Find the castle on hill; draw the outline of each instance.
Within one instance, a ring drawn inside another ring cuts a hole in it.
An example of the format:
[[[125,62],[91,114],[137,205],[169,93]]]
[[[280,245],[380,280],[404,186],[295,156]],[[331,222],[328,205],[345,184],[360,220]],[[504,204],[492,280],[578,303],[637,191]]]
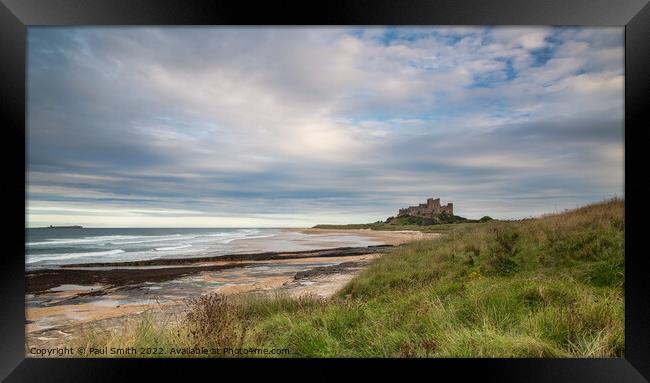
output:
[[[438,215],[444,213],[451,215],[453,215],[453,204],[449,203],[443,207],[440,203],[440,198],[428,198],[426,203],[422,203],[417,206],[412,206],[405,208],[399,209],[398,217],[403,216],[429,216]]]

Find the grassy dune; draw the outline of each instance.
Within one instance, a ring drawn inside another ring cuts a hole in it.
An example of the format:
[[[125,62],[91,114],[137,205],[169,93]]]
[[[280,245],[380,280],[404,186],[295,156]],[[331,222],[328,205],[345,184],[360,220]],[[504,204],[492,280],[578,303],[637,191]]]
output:
[[[193,300],[187,317],[176,323],[156,323],[147,319],[116,333],[89,332],[78,341],[85,346],[134,347],[247,347],[288,349],[292,356],[362,356],[497,357],[601,357],[624,356],[624,205],[622,200],[612,200],[559,214],[515,222],[490,222],[458,226],[440,239],[415,242],[398,248],[373,263],[333,298],[326,300],[247,296],[230,298],[210,296]]]
[[[426,226],[414,224],[389,224],[381,222],[379,223],[357,224],[335,225],[316,225],[314,228],[322,229],[339,230],[367,229],[381,231],[394,231],[411,230],[429,233],[444,233],[464,227],[469,226],[475,226],[475,223],[465,223],[443,224],[428,225]]]
[[[346,224],[342,225],[328,224],[322,224],[314,226],[314,228],[325,229],[343,230],[350,229],[365,229],[385,231],[408,230],[415,230],[425,232],[444,232],[461,227],[470,225],[474,223],[482,223],[493,219],[487,216],[477,220],[468,219],[463,217],[443,213],[439,215],[430,217],[422,216],[413,216],[391,217],[384,221],[378,221],[373,223],[359,224]]]

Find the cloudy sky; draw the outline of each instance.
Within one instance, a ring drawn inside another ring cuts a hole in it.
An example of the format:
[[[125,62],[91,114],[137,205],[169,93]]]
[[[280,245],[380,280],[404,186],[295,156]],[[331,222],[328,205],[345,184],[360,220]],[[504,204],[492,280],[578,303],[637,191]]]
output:
[[[472,218],[488,215],[498,218],[528,217],[623,195],[623,145],[624,37],[622,28],[298,28],[28,28],[27,225],[74,224],[101,227],[277,227],[335,223],[372,222],[395,214],[398,208],[435,196],[454,203],[456,214]]]

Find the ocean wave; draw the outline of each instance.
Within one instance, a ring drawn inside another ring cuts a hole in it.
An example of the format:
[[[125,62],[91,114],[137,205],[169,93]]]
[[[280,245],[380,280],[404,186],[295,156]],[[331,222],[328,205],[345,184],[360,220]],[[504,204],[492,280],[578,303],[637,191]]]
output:
[[[268,234],[270,235],[250,236],[244,236],[227,239],[221,242],[222,243],[227,244],[233,241],[239,240],[250,239],[255,239],[272,237],[276,235],[277,234]]]
[[[183,244],[185,245],[174,246],[168,247],[164,247],[156,248],[153,250],[158,251],[166,251],[175,250],[192,247],[192,245],[190,244]]]
[[[113,236],[106,236],[88,237],[72,239],[52,239],[44,241],[38,242],[30,242],[26,243],[27,246],[50,245],[82,244],[88,244],[113,240],[117,240],[134,238],[138,238],[143,236],[135,236],[115,235]]]
[[[99,233],[95,236],[87,236],[79,238],[62,238],[42,239],[27,243],[26,263],[33,267],[39,267],[39,265],[65,264],[83,262],[96,262],[151,259],[162,257],[176,256],[181,257],[209,253],[221,253],[236,250],[239,246],[232,242],[244,239],[254,239],[272,237],[278,234],[278,230],[256,229],[231,229],[226,231],[213,231],[161,232],[148,234],[142,233],[109,233]]]
[[[173,241],[185,241],[203,238],[207,238],[242,237],[252,234],[257,234],[260,230],[252,229],[243,229],[236,232],[211,233],[209,234],[198,233],[159,235],[123,235],[97,236],[93,237],[52,239],[36,242],[27,242],[26,246],[48,246],[71,245],[81,244],[106,245],[125,245],[149,243]]]
[[[146,236],[138,237],[137,236],[138,240],[124,241],[116,241],[110,242],[107,244],[120,245],[138,244],[147,243],[151,243],[171,241],[188,240],[194,239],[200,236],[197,235],[185,236],[179,234],[173,234],[175,235],[161,236]]]
[[[205,237],[223,237],[236,236],[236,237],[259,233],[260,231],[256,229],[240,229],[240,230],[232,232],[213,233],[202,235]]]
[[[116,249],[108,251],[87,252],[79,253],[70,253],[48,254],[43,254],[35,257],[29,256],[25,263],[34,263],[44,261],[52,261],[67,260],[71,259],[88,257],[105,256],[115,255],[120,254],[126,252],[121,249]]]

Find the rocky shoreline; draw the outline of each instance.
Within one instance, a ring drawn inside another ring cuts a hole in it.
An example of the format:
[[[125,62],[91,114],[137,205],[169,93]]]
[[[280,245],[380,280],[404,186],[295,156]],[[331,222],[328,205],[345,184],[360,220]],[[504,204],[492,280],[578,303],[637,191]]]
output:
[[[31,346],[57,346],[68,340],[83,328],[97,328],[104,329],[119,328],[129,321],[147,314],[162,318],[179,315],[183,309],[186,298],[208,293],[230,294],[257,293],[261,294],[276,293],[297,297],[307,295],[327,298],[337,291],[375,259],[393,246],[371,246],[354,248],[347,247],[343,248],[277,253],[241,254],[226,256],[231,261],[211,262],[191,260],[164,260],[165,264],[152,265],[150,261],[145,265],[128,262],[128,266],[83,267],[79,265],[71,265],[65,268],[34,270],[27,273],[27,318],[26,327],[27,344]]]
[[[237,254],[207,257],[145,260],[145,261],[82,264],[68,265],[56,268],[34,270],[26,272],[26,293],[31,294],[36,294],[44,292],[62,285],[103,285],[113,288],[146,283],[157,283],[176,279],[198,273],[253,266],[262,261],[282,261],[295,259],[345,257],[385,252],[393,245],[380,245],[378,246],[355,247],[289,252],[271,252],[247,254]],[[177,267],[155,267],[177,265]],[[93,293],[99,296],[99,291]]]
[[[333,257],[355,255],[360,255],[385,251],[394,245],[374,245],[363,247],[341,247],[326,249],[309,250],[278,252],[245,253],[221,255],[202,257],[180,258],[157,259],[136,261],[122,262],[88,263],[64,265],[60,268],[99,267],[151,266],[184,265],[220,261],[256,261],[321,257]]]
[[[401,244],[424,238],[435,238],[437,234],[426,235],[417,232],[403,231],[382,232],[366,230],[299,229],[309,234],[317,234],[321,237],[339,238],[343,235],[356,235],[375,239],[384,245],[325,248],[314,250],[250,252],[202,257],[157,259],[136,261],[75,264],[26,271],[26,345],[58,346],[65,345],[82,329],[119,329],[131,320],[152,315],[161,320],[171,316],[176,317],[183,309],[187,298],[214,293],[227,295],[236,294],[285,294],[292,297],[309,296],[328,298],[338,291],[375,259]]]

